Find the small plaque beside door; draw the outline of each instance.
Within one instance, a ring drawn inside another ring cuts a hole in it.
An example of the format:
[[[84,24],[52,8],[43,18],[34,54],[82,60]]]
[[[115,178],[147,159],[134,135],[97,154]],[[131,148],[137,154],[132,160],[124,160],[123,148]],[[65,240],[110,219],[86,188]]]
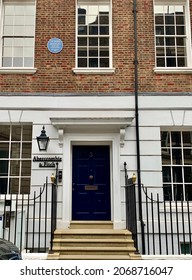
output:
[[[98,190],[98,186],[94,185],[85,185],[84,189],[85,187],[85,190]]]

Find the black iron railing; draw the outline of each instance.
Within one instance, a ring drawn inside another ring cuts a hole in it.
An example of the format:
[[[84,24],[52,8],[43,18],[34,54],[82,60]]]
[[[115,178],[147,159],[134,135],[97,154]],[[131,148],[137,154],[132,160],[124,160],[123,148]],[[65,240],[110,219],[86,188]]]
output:
[[[57,189],[54,183],[50,184],[48,182],[48,178],[46,178],[46,182],[42,188],[40,188],[39,193],[34,192],[33,196],[29,195],[21,194],[23,195],[15,194],[7,195],[2,195],[0,199],[0,206],[3,212],[1,217],[3,221],[2,225],[1,234],[3,239],[13,242],[21,251],[26,250],[26,252],[48,252],[48,250],[52,249],[52,240],[54,232],[56,228],[56,224],[57,214],[56,210],[57,208]]]
[[[140,225],[138,211],[139,207],[137,197],[137,186],[128,178],[127,171],[127,166],[125,162],[124,166],[125,176],[125,192],[126,214],[126,221],[127,229],[132,232],[134,242],[137,249],[141,254],[154,255],[171,255],[192,254],[192,201],[184,200],[176,201],[168,200],[165,201],[159,197],[163,197],[163,194],[153,193],[148,194],[147,188],[143,187],[142,198],[142,208],[144,228],[144,234],[139,227]],[[142,252],[142,239],[145,243],[145,252]]]

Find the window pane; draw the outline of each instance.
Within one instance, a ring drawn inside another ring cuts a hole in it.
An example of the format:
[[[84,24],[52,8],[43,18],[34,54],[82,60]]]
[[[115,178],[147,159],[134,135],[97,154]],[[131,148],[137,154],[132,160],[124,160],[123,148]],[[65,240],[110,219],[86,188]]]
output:
[[[18,48],[20,47],[15,47],[13,50],[13,56],[16,57],[22,57],[23,55],[23,47]]]
[[[165,201],[170,200],[172,200],[172,194],[171,185],[169,184],[165,184],[163,185],[164,199]]]
[[[164,67],[165,65],[165,59],[163,58],[157,58],[157,66],[160,67]]]
[[[8,160],[0,160],[0,176],[7,176],[8,174]]]
[[[163,35],[164,33],[164,26],[156,26],[156,35]]]
[[[11,59],[13,51],[12,47],[4,47],[3,53],[3,57],[10,57]]]
[[[10,126],[8,125],[0,125],[0,141],[8,141],[10,136]]]
[[[175,27],[173,26],[166,26],[166,35],[174,35],[175,33]]]
[[[178,184],[179,185],[175,185],[173,186],[174,188],[174,199],[176,200],[180,200],[180,201],[184,199],[183,188],[183,186]]]
[[[177,26],[176,29],[176,34],[179,35],[185,35],[185,27],[183,26]]]
[[[186,39],[181,37],[177,37],[179,38],[176,38],[176,44],[179,46],[185,46],[186,44]]]
[[[87,35],[87,27],[85,26],[79,26],[78,29],[78,35]]]
[[[184,181],[187,183],[192,183],[192,167],[184,167]]]
[[[109,38],[100,38],[100,46],[109,46]]]
[[[23,143],[22,146],[22,158],[30,158],[31,156],[31,143]]]
[[[162,164],[165,165],[170,165],[171,163],[171,156],[170,149],[162,149]]]
[[[175,23],[174,19],[174,15],[172,14],[173,15],[168,14],[170,15],[165,15],[165,24],[174,24]]]
[[[22,67],[23,65],[23,58],[18,57],[14,57],[16,58],[13,58],[13,67]]]
[[[163,15],[156,15],[155,18],[155,24],[164,24],[164,19]]]
[[[106,48],[107,49],[103,48],[101,49],[100,50],[100,56],[103,57],[109,57],[109,50],[110,49]]]
[[[20,4],[20,5],[15,6],[15,10],[14,8],[15,11],[15,14],[18,15],[23,15],[24,13],[24,6]]]
[[[184,149],[183,154],[184,152],[184,165],[192,165],[192,149]]]
[[[32,126],[30,125],[27,126],[26,124],[24,127],[23,125],[23,141],[32,141]]]
[[[32,47],[25,47],[23,53],[24,57],[33,57],[34,53],[34,51]]]
[[[183,182],[182,171],[182,167],[172,167],[173,178],[173,182],[178,183],[182,183]]]
[[[17,178],[11,178],[10,181],[10,187],[9,185],[10,189],[10,193],[13,194],[18,194],[19,192],[19,179]]]
[[[7,178],[0,178],[0,194],[6,194],[7,192],[7,180],[8,182]]]
[[[15,161],[11,160],[10,163],[10,175],[13,176],[19,176],[20,168],[20,161],[18,160],[13,160]]]
[[[78,56],[80,57],[84,56],[82,57],[85,57],[87,56],[87,49],[85,48],[79,48],[78,51]]]
[[[24,67],[33,67],[33,60],[34,62],[33,58],[24,58]]]
[[[98,26],[89,26],[89,35],[98,35]]]
[[[181,145],[181,136],[180,132],[171,132],[171,136],[172,144],[173,147],[180,147]]]
[[[109,17],[106,15],[100,15],[99,18],[99,23],[102,24],[109,24]]]
[[[12,67],[12,58],[8,58],[4,57],[2,60],[2,66],[5,67]]]
[[[35,15],[35,6],[33,5],[26,5],[25,8],[25,15]]]
[[[78,45],[81,46],[87,46],[87,38],[78,38]]]
[[[7,143],[0,143],[0,158],[8,158],[9,156],[9,144]]]
[[[109,33],[109,26],[101,26],[100,29],[100,35],[108,35]]]
[[[182,153],[181,149],[173,149],[172,152],[173,164],[180,165],[182,164]]]
[[[159,46],[164,46],[165,42],[164,44],[164,38],[162,37],[156,37],[156,45]]]
[[[87,67],[87,58],[79,58],[78,61],[78,67]]]
[[[184,16],[176,15],[176,23],[179,24],[184,25]]]
[[[174,46],[173,48],[169,47],[167,47],[166,50],[166,56],[175,56],[176,55]]]
[[[109,59],[107,58],[101,58],[100,61],[100,67],[109,67]]]
[[[14,125],[16,126],[12,126],[12,131],[11,140],[14,141],[20,141],[21,139],[21,126]]]
[[[21,186],[20,193],[23,194],[29,194],[30,192],[30,178],[21,178]]]
[[[186,200],[192,201],[192,184],[186,184],[185,186],[185,190]]]
[[[25,34],[24,31],[24,29],[25,31],[24,26],[15,26],[14,29],[14,36],[23,36]]]
[[[166,59],[167,67],[176,67],[176,59],[174,58],[168,58]]]
[[[183,67],[187,66],[187,58],[178,58],[178,67]]]
[[[78,24],[85,24],[85,18],[87,17],[80,15],[82,16],[78,16]],[[79,8],[79,12],[80,14],[80,10]]]
[[[15,25],[24,25],[24,16],[22,15],[18,15],[20,16],[15,16],[14,21]]]
[[[35,18],[36,17],[32,16],[27,15],[27,17],[26,15],[24,19],[25,21],[25,25],[29,25],[33,26],[35,23]]]
[[[13,18],[13,17],[9,15],[6,16],[5,14],[4,23],[6,25],[13,25],[13,21],[14,23]]]
[[[13,30],[13,26],[4,26],[3,35],[6,36],[13,36],[14,34]]]
[[[166,45],[169,46],[175,46],[175,38],[171,37],[167,37],[166,40]]]
[[[186,147],[192,147],[192,132],[184,132],[182,133],[183,137],[183,146]]]
[[[164,167],[162,168],[163,176],[163,182],[171,182],[171,168],[169,167]]]
[[[97,57],[98,55],[98,49],[97,49],[93,48],[95,49],[90,49],[89,52],[89,56],[94,57],[92,56]]]
[[[98,67],[98,59],[96,58],[90,58],[89,61],[89,67]]]
[[[98,38],[89,38],[89,46],[98,46]]]
[[[161,132],[161,146],[164,147],[170,147],[170,133],[168,132]]]
[[[4,10],[5,15],[13,15],[14,13],[14,5],[10,5],[12,4],[8,5],[5,5]]]
[[[165,55],[165,51],[164,47],[157,47],[156,50],[156,55],[159,56],[164,56]]]
[[[12,143],[11,146],[11,158],[20,158],[20,143]]]
[[[21,176],[30,176],[31,174],[31,161],[24,160],[22,161],[21,172]]]

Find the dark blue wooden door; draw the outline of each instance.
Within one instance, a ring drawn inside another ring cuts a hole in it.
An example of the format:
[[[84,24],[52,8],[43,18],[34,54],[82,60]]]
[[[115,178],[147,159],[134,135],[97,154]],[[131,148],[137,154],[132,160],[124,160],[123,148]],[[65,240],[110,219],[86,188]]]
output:
[[[110,157],[109,146],[73,146],[73,155],[72,178],[72,220],[111,220],[110,194]]]

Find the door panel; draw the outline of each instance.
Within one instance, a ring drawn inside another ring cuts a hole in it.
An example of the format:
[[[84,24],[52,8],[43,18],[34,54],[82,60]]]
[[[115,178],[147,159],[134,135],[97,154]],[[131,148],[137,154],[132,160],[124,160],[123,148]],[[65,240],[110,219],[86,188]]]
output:
[[[109,146],[73,146],[73,156],[72,179],[72,220],[111,220],[110,199],[110,165]]]

